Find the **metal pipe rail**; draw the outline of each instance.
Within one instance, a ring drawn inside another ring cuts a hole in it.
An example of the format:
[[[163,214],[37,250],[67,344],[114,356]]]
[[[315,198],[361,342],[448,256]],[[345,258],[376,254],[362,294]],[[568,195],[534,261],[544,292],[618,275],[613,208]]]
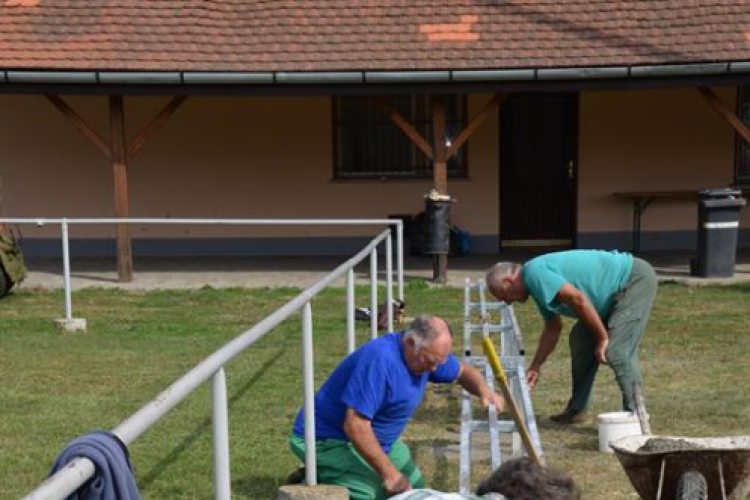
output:
[[[307,484],[316,485],[313,360],[312,343],[312,316],[311,299],[334,281],[347,274],[352,282],[351,270],[363,260],[374,255],[380,242],[391,240],[391,233],[389,229],[382,232],[360,251],[319,281],[302,292],[273,313],[210,355],[114,429],[113,433],[128,446],[207,380],[212,379],[215,500],[230,500],[228,425],[226,387],[224,366],[242,352],[297,311],[302,309],[304,398],[306,433],[306,464]],[[74,492],[94,475],[94,465],[88,458],[77,458],[30,493],[22,500],[62,500]],[[347,287],[347,319],[353,308],[353,287]],[[347,342],[352,348],[353,332],[347,331]],[[370,277],[371,281],[377,281],[376,269]],[[347,320],[348,329],[353,327],[353,321]]]
[[[40,227],[49,224],[59,224],[61,228],[65,298],[65,320],[72,320],[72,300],[70,272],[69,225],[104,225],[108,224],[143,225],[298,225],[333,225],[337,226],[362,225],[396,226],[397,294],[399,300],[403,301],[404,297],[403,276],[403,221],[399,219],[211,219],[203,218],[199,219],[189,218],[0,218],[0,224],[31,224]],[[392,246],[389,242],[386,247],[386,256],[388,277],[392,279]],[[389,316],[389,326],[393,323]],[[374,312],[377,304],[372,305]],[[388,302],[392,300],[389,295]]]

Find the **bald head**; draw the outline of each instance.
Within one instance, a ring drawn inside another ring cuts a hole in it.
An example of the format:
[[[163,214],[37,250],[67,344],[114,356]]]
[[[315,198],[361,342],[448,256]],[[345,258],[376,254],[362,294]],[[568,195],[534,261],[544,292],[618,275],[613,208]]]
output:
[[[520,279],[521,264],[511,262],[499,262],[487,271],[485,279],[487,287],[490,293],[499,300],[509,303],[514,301],[523,299],[525,294],[525,290]]]
[[[406,335],[415,339],[417,345],[422,345],[431,343],[443,336],[447,336],[452,339],[452,332],[447,322],[438,316],[430,316],[424,315],[416,318],[407,329]]]
[[[437,370],[439,366],[446,362],[452,350],[452,333],[447,321],[437,316],[419,316],[412,323],[403,335],[404,359],[412,374],[417,375]]]

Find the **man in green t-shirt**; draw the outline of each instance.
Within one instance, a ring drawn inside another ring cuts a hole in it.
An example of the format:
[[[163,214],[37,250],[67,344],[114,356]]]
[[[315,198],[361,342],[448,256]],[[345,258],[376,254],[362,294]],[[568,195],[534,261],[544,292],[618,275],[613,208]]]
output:
[[[507,303],[523,302],[531,295],[545,322],[536,353],[527,371],[528,384],[533,388],[540,378],[541,366],[557,345],[562,328],[561,314],[577,319],[569,336],[572,376],[572,396],[563,412],[552,417],[553,421],[565,424],[583,423],[587,420],[586,413],[599,364],[608,364],[613,371],[621,392],[623,409],[635,412],[634,385],[642,382],[637,352],[657,291],[657,279],[654,270],[648,263],[629,254],[614,251],[588,250],[570,250],[538,256],[523,265],[509,262],[498,263],[487,272],[486,280],[489,291],[498,299]]]

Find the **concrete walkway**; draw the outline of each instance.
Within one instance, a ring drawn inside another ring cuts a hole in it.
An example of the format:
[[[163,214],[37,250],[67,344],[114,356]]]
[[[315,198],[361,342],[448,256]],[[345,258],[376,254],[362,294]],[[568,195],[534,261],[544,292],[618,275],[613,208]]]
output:
[[[136,258],[134,265],[134,279],[132,283],[122,284],[117,281],[116,259],[90,258],[74,259],[71,263],[71,285],[74,290],[86,288],[119,288],[135,290],[174,289],[191,289],[205,287],[272,287],[293,286],[304,288],[313,284],[347,259],[343,257],[263,257],[229,258]],[[641,256],[653,264],[661,280],[683,282],[690,285],[725,284],[750,281],[750,251],[742,251],[738,255],[734,278],[710,279],[691,277],[689,271],[689,260],[693,255],[685,252],[668,252],[648,253]],[[472,256],[449,259],[448,285],[462,287],[465,279],[480,279],[491,265],[499,260],[523,261],[531,256],[527,252],[499,256]],[[58,259],[27,259],[29,275],[21,287],[25,289],[54,289],[63,287],[62,262]],[[418,257],[405,257],[405,281],[419,280],[432,281],[432,262],[430,258]],[[369,279],[369,259],[356,268],[357,284],[367,284]],[[384,271],[384,262],[379,263],[381,278]],[[336,285],[345,286],[342,278]]]

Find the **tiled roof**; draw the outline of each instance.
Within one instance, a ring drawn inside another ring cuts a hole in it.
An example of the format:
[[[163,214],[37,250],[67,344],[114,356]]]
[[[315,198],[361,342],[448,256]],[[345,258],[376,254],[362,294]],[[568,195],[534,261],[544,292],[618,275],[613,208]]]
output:
[[[70,69],[111,71],[285,71],[503,69],[669,64],[721,61],[750,61],[750,6],[746,0],[697,1],[645,0],[616,1],[596,0],[455,0],[449,1],[393,0],[0,0],[0,69]]]

